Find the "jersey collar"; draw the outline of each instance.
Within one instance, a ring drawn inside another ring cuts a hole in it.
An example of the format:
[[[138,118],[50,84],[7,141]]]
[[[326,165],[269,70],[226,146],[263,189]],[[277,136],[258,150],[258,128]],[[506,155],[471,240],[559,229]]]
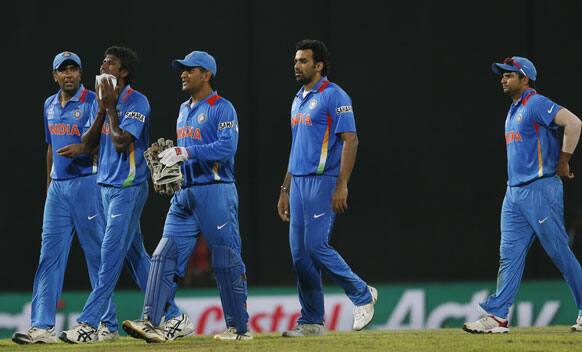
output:
[[[537,92],[535,89],[531,89],[531,88],[524,91],[519,99],[512,105],[517,106],[520,104],[525,105],[530,97],[533,95],[537,94]]]
[[[68,101],[73,101],[77,102],[80,101],[80,97],[84,94],[85,94],[85,88],[82,83],[79,87],[79,88],[72,98]],[[52,104],[55,105],[59,104],[60,106],[60,97],[62,93],[62,89],[61,89],[57,92],[56,99],[54,99]]]
[[[325,84],[329,84],[329,82],[327,78],[327,76],[323,76],[313,87],[309,92],[313,92],[314,93],[319,91],[321,87]],[[303,94],[305,90],[305,88],[303,85],[297,93],[296,96],[302,99],[303,98]]]
[[[212,91],[207,97],[203,99],[198,102],[193,106],[191,106],[192,100],[191,96],[186,102],[189,109],[193,109],[199,106],[204,103],[207,103],[209,100],[218,95],[217,91]]]

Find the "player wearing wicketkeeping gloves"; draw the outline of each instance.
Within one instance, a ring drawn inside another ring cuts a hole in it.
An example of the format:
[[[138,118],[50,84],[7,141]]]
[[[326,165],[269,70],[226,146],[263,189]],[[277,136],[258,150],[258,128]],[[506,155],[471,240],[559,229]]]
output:
[[[173,66],[181,71],[182,90],[192,97],[181,105],[177,121],[177,147],[165,150],[159,154],[161,163],[170,166],[183,161],[181,170],[184,178],[182,188],[174,194],[166,219],[163,236],[155,251],[144,303],[143,320],[123,321],[124,330],[132,336],[151,342],[161,342],[166,341],[158,326],[166,301],[175,294],[177,288],[176,279],[184,276],[187,263],[199,235],[204,234],[212,254],[212,264],[222,304],[227,329],[213,338],[220,340],[245,340],[253,339],[247,328],[248,316],[246,308],[247,292],[246,270],[241,255],[241,242],[238,219],[238,200],[234,175],[234,157],[237,149],[238,135],[237,113],[231,103],[213,91],[212,81],[217,69],[215,59],[205,51],[194,51],[181,60],[173,60]]]
[[[140,227],[140,216],[148,194],[148,179],[149,175],[143,153],[149,143],[149,122],[150,108],[147,98],[129,85],[133,80],[138,59],[136,54],[128,48],[114,46],[107,49],[100,69],[102,74],[108,74],[115,77],[118,86],[113,87],[113,80],[109,78],[105,79],[96,88],[97,94],[87,126],[87,130],[82,138],[84,145],[87,150],[99,147],[99,165],[97,179],[99,185],[105,221],[105,229],[101,251],[101,262],[98,283],[89,296],[85,305],[77,320],[79,325],[61,333],[59,338],[69,343],[90,343],[96,341],[99,318],[107,308],[107,303],[111,298],[125,260],[135,281],[141,289],[145,291],[150,265],[150,259],[144,247]],[[169,304],[166,316],[168,324],[174,325],[182,323],[182,316],[172,300]],[[116,331],[117,325],[107,327]]]
[[[47,149],[47,174],[48,190],[44,210],[42,240],[39,264],[34,281],[31,314],[31,328],[24,332],[16,332],[11,339],[18,344],[41,343],[54,343],[59,341],[54,331],[57,303],[62,291],[64,275],[74,231],[75,232],[85,256],[92,288],[97,282],[100,263],[100,251],[104,228],[99,189],[96,183],[96,168],[93,155],[84,151],[81,139],[83,127],[88,119],[95,94],[81,85],[81,60],[77,54],[67,51],[57,54],[53,61],[53,76],[60,89],[57,93],[45,100],[44,107],[44,120]],[[113,304],[102,315],[101,319],[110,325],[117,325]],[[113,337],[104,325],[100,325],[102,336]]]
[[[527,253],[536,237],[548,255],[561,272],[572,292],[576,305],[579,310],[576,324],[571,327],[572,331],[582,331],[582,268],[568,245],[568,236],[564,227],[563,200],[563,185],[560,177],[573,180],[574,176],[570,171],[569,161],[578,143],[582,124],[577,116],[533,89],[537,76],[537,72],[532,62],[526,58],[515,56],[492,65],[493,72],[501,76],[502,89],[512,100],[505,122],[505,137],[507,152],[508,180],[501,213],[501,228],[500,261],[496,292],[479,305],[487,314],[477,321],[465,323],[462,329],[471,333],[509,333],[508,320],[509,308],[513,303],[521,281]],[[564,127],[564,136],[561,144],[557,132],[560,127]]]
[[[303,85],[294,98],[291,109],[291,121],[292,143],[287,172],[281,190],[277,208],[282,221],[290,221],[289,238],[294,268],[296,272],[301,314],[296,327],[282,334],[286,337],[298,337],[324,334],[324,299],[321,272],[325,271],[341,286],[355,306],[353,312],[354,317],[353,330],[361,330],[371,322],[378,292],[355,274],[337,251],[328,244],[336,215],[347,210],[348,182],[355,162],[357,149],[357,137],[351,99],[339,86],[329,81],[326,76],[329,69],[329,55],[325,45],[322,41],[306,39],[297,43],[294,64],[296,80]]]

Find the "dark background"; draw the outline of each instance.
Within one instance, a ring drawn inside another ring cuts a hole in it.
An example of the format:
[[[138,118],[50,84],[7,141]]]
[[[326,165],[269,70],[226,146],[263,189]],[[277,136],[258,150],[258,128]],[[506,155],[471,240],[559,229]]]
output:
[[[345,1],[291,2],[247,0],[204,2],[153,2],[137,1],[98,3],[19,1],[3,11],[3,159],[2,176],[0,290],[30,291],[38,260],[46,179],[42,102],[57,90],[50,73],[54,55],[67,49],[78,53],[84,62],[83,82],[91,89],[106,47],[119,44],[132,48],[142,57],[134,87],[148,96],[153,110],[151,138],[175,137],[175,121],[179,104],[187,98],[180,90],[178,75],[170,70],[170,61],[196,49],[210,51],[218,62],[216,86],[221,95],[232,101],[238,112],[240,129],[237,163],[241,231],[250,285],[294,285],[286,228],[276,215],[275,207],[287,162],[290,142],[289,115],[291,100],[298,87],[291,72],[295,41],[305,38],[323,39],[333,55],[329,78],[344,88],[352,97],[360,141],[357,163],[350,184],[349,213],[338,217],[332,242],[358,275],[370,282],[394,282],[495,280],[498,265],[499,213],[505,189],[506,163],[503,126],[509,99],[502,94],[498,78],[491,73],[491,63],[512,55],[528,56],[538,68],[538,90],[582,117],[580,93],[582,46],[582,1]],[[147,249],[151,253],[159,240],[169,200],[151,192],[141,221]],[[529,279],[561,277],[537,242],[528,255],[525,277]],[[76,241],[71,251],[65,285],[66,289],[89,288],[83,256]],[[565,186],[567,228],[574,224],[582,196],[582,177]],[[132,288],[136,285],[124,274],[117,287]],[[582,161],[579,152],[571,163],[576,172]],[[574,251],[580,258],[582,251],[574,241]]]

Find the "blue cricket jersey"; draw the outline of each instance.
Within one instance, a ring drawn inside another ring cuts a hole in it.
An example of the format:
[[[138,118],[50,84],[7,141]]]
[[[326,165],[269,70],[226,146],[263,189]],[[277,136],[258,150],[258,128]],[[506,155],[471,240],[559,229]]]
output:
[[[339,172],[343,142],[339,136],[340,133],[349,132],[356,132],[356,129],[351,100],[347,93],[337,85],[329,81],[324,77],[304,96],[304,87],[301,88],[294,98],[291,110],[291,120],[292,142],[288,168],[288,172],[295,176],[310,175],[319,175],[338,176]]]
[[[220,182],[231,183],[235,182],[234,169],[234,157],[236,153],[238,140],[238,123],[236,111],[230,102],[213,91],[208,97],[191,106],[191,98],[181,105],[177,122],[177,145],[186,148],[190,158],[184,162],[181,168],[184,176],[184,186],[207,184]]]
[[[505,138],[507,149],[508,173],[508,186],[518,186],[526,184],[538,179],[555,175],[560,152],[560,144],[557,134],[558,126],[553,121],[557,113],[562,107],[532,89],[525,91],[517,102],[510,105],[505,124]]]
[[[45,137],[46,143],[51,145],[53,160],[53,166],[51,172],[51,178],[57,180],[63,180],[85,175],[89,175],[96,172],[96,165],[94,165],[94,157],[89,154],[84,154],[72,159],[58,155],[56,151],[61,148],[68,145],[81,143],[81,137],[84,126],[89,119],[92,104],[95,98],[95,93],[86,89],[82,84],[73,97],[62,108],[59,99],[62,91],[60,91],[46,99],[44,106],[44,115]]]
[[[149,146],[149,126],[150,106],[148,100],[144,95],[127,85],[119,95],[118,102],[116,108],[119,121],[119,127],[133,136],[134,138],[127,151],[118,154],[112,141],[109,118],[106,116],[101,132],[99,152],[99,165],[97,179],[99,184],[117,187],[128,187],[138,185],[148,180],[149,172],[143,154]],[[95,99],[90,119],[86,127],[88,128],[94,122],[98,108],[98,103]]]

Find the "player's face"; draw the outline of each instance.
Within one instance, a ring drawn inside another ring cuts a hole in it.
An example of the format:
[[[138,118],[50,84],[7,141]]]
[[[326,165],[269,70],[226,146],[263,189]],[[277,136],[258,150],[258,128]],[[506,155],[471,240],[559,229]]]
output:
[[[310,48],[305,50],[297,50],[294,60],[294,70],[296,81],[304,85],[309,83],[313,81],[318,78],[322,68],[323,63],[315,63],[313,56],[313,52]]]
[[[182,87],[182,91],[191,93],[195,93],[199,91],[209,79],[211,74],[208,70],[203,72],[199,67],[188,68],[190,67],[184,67],[182,70],[180,75]]]
[[[504,72],[501,78],[501,82],[502,88],[504,93],[510,96],[513,96],[520,93],[527,85],[527,80],[524,78],[520,78],[517,72]]]
[[[81,70],[79,66],[75,64],[62,64],[57,70],[53,71],[53,76],[55,80],[58,84],[60,88],[64,91],[68,93],[73,93],[77,91],[80,85],[81,77]]]
[[[121,60],[118,58],[112,55],[106,55],[102,62],[101,66],[100,67],[100,73],[103,74],[110,74],[114,76],[119,79],[120,78],[122,78],[122,69]]]

